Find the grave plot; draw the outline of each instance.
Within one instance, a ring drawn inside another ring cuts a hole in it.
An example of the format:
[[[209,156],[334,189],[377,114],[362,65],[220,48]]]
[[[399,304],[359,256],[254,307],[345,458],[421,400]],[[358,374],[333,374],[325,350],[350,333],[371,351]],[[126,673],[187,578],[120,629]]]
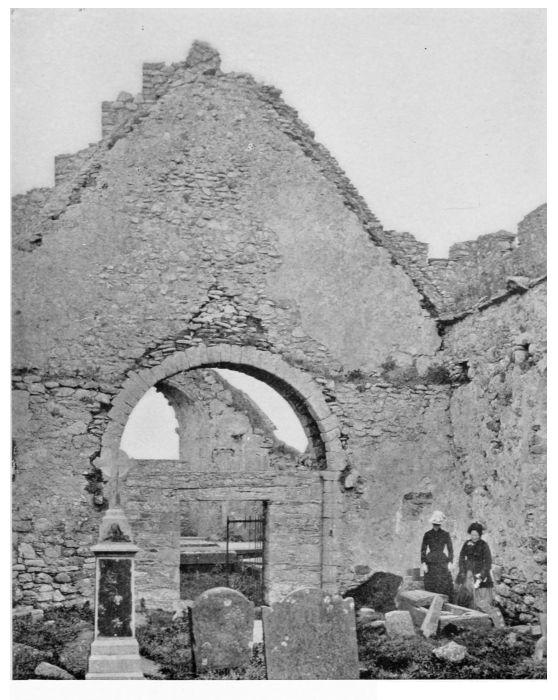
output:
[[[330,595],[317,588],[301,588],[272,606],[262,608],[264,644],[268,679],[282,680],[335,679],[359,679],[359,668],[354,607],[353,599],[343,599],[337,595]]]
[[[197,675],[202,674],[206,671],[245,667],[249,665],[252,646],[254,623],[254,604],[237,591],[224,587],[219,587],[204,592],[194,600],[191,611],[194,655]]]
[[[448,603],[447,597],[421,590],[399,592],[397,599],[397,605],[400,610],[408,610],[415,626],[422,627],[427,619],[432,602],[437,598],[443,601],[439,613],[437,632],[442,631],[446,626],[451,625],[458,629],[464,629],[468,628],[483,629],[491,628],[493,623],[489,615],[483,612]],[[429,629],[429,636],[436,633],[436,629]]]

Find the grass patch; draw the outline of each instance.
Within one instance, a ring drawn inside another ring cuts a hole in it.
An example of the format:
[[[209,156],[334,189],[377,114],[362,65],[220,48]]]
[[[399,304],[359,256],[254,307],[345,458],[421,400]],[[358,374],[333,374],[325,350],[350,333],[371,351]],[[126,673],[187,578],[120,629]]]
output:
[[[21,679],[34,678],[34,669],[38,663],[39,654],[34,653],[30,648],[42,652],[43,659],[62,667],[59,656],[66,644],[74,640],[83,629],[93,629],[94,623],[94,612],[87,604],[85,607],[58,608],[45,611],[44,618],[33,623],[29,615],[13,619],[13,644],[21,644],[28,648],[20,648],[16,647],[13,660],[13,679]]]
[[[181,567],[180,574],[181,599],[193,599],[208,589],[221,586],[228,587],[240,592],[256,605],[263,605],[263,599],[259,575],[241,566],[237,569],[232,571],[227,579],[226,567],[222,565],[217,565],[207,570],[192,569],[194,567]]]
[[[148,614],[148,620],[147,624],[137,629],[136,634],[140,649],[140,654],[161,665],[161,672],[167,679],[174,680],[192,679],[194,675],[194,669],[192,659],[190,630],[188,620],[182,619],[172,620],[173,612],[155,611]]]
[[[167,680],[192,680],[197,678],[201,680],[259,680],[267,678],[262,644],[255,646],[249,663],[245,668],[221,670],[214,670],[204,671],[196,675],[194,668],[189,620],[181,619],[173,621],[171,612],[157,610],[147,613],[148,617],[147,624],[139,628],[136,634],[140,648],[140,654],[152,660],[160,665],[160,672]]]
[[[446,637],[426,639],[419,635],[409,638],[390,638],[360,624],[357,629],[360,663],[366,668],[365,677],[371,679],[527,679],[546,678],[546,663],[535,663],[531,658],[536,641],[529,635],[518,635],[513,646],[508,643],[509,630],[474,630],[463,631],[453,636],[453,641],[467,647],[467,655],[461,663],[451,663],[438,659],[432,654],[432,650],[450,640]]]

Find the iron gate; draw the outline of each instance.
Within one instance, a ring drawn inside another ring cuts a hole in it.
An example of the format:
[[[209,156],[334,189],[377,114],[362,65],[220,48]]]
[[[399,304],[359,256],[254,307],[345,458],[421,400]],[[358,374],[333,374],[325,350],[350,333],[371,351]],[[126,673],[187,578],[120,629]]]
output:
[[[226,567],[227,587],[237,589],[257,605],[262,605],[264,601],[264,558],[265,536],[265,507],[262,517],[251,517],[239,519],[227,517],[226,530]]]

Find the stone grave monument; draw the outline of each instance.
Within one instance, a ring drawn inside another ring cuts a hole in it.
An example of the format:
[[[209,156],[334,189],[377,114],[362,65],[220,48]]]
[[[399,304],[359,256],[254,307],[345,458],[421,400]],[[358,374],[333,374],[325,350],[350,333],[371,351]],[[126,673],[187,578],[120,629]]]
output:
[[[390,636],[401,636],[408,637],[415,636],[416,632],[410,612],[403,610],[397,610],[386,613],[385,618],[386,633]]]
[[[238,591],[224,587],[217,587],[204,592],[195,599],[191,608],[194,658],[198,675],[210,669],[220,669],[237,668],[247,666],[250,660],[254,625],[254,604]]]
[[[87,679],[144,679],[140,664],[139,646],[135,636],[133,574],[134,558],[139,548],[132,543],[131,530],[122,509],[118,505],[106,511],[100,526],[99,542],[91,548],[95,555],[96,561],[95,636],[91,649]]]
[[[288,595],[284,600],[269,607],[262,607],[264,645],[268,679],[279,680],[331,679],[359,679],[359,671],[354,604],[352,598],[344,599],[315,588],[301,588]]]

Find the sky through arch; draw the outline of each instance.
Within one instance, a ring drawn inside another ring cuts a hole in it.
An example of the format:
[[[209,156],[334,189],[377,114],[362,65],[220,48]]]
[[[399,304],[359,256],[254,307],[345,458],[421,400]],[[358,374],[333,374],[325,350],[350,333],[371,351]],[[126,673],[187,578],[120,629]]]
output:
[[[163,394],[151,387],[132,410],[122,436],[120,447],[130,457],[136,459],[179,459],[179,439],[176,431],[178,424],[174,411]],[[266,415],[275,426],[274,434],[276,438],[303,453],[309,444],[301,424],[293,409],[279,393],[263,382],[241,372],[225,369],[213,370],[232,386],[246,394]]]

